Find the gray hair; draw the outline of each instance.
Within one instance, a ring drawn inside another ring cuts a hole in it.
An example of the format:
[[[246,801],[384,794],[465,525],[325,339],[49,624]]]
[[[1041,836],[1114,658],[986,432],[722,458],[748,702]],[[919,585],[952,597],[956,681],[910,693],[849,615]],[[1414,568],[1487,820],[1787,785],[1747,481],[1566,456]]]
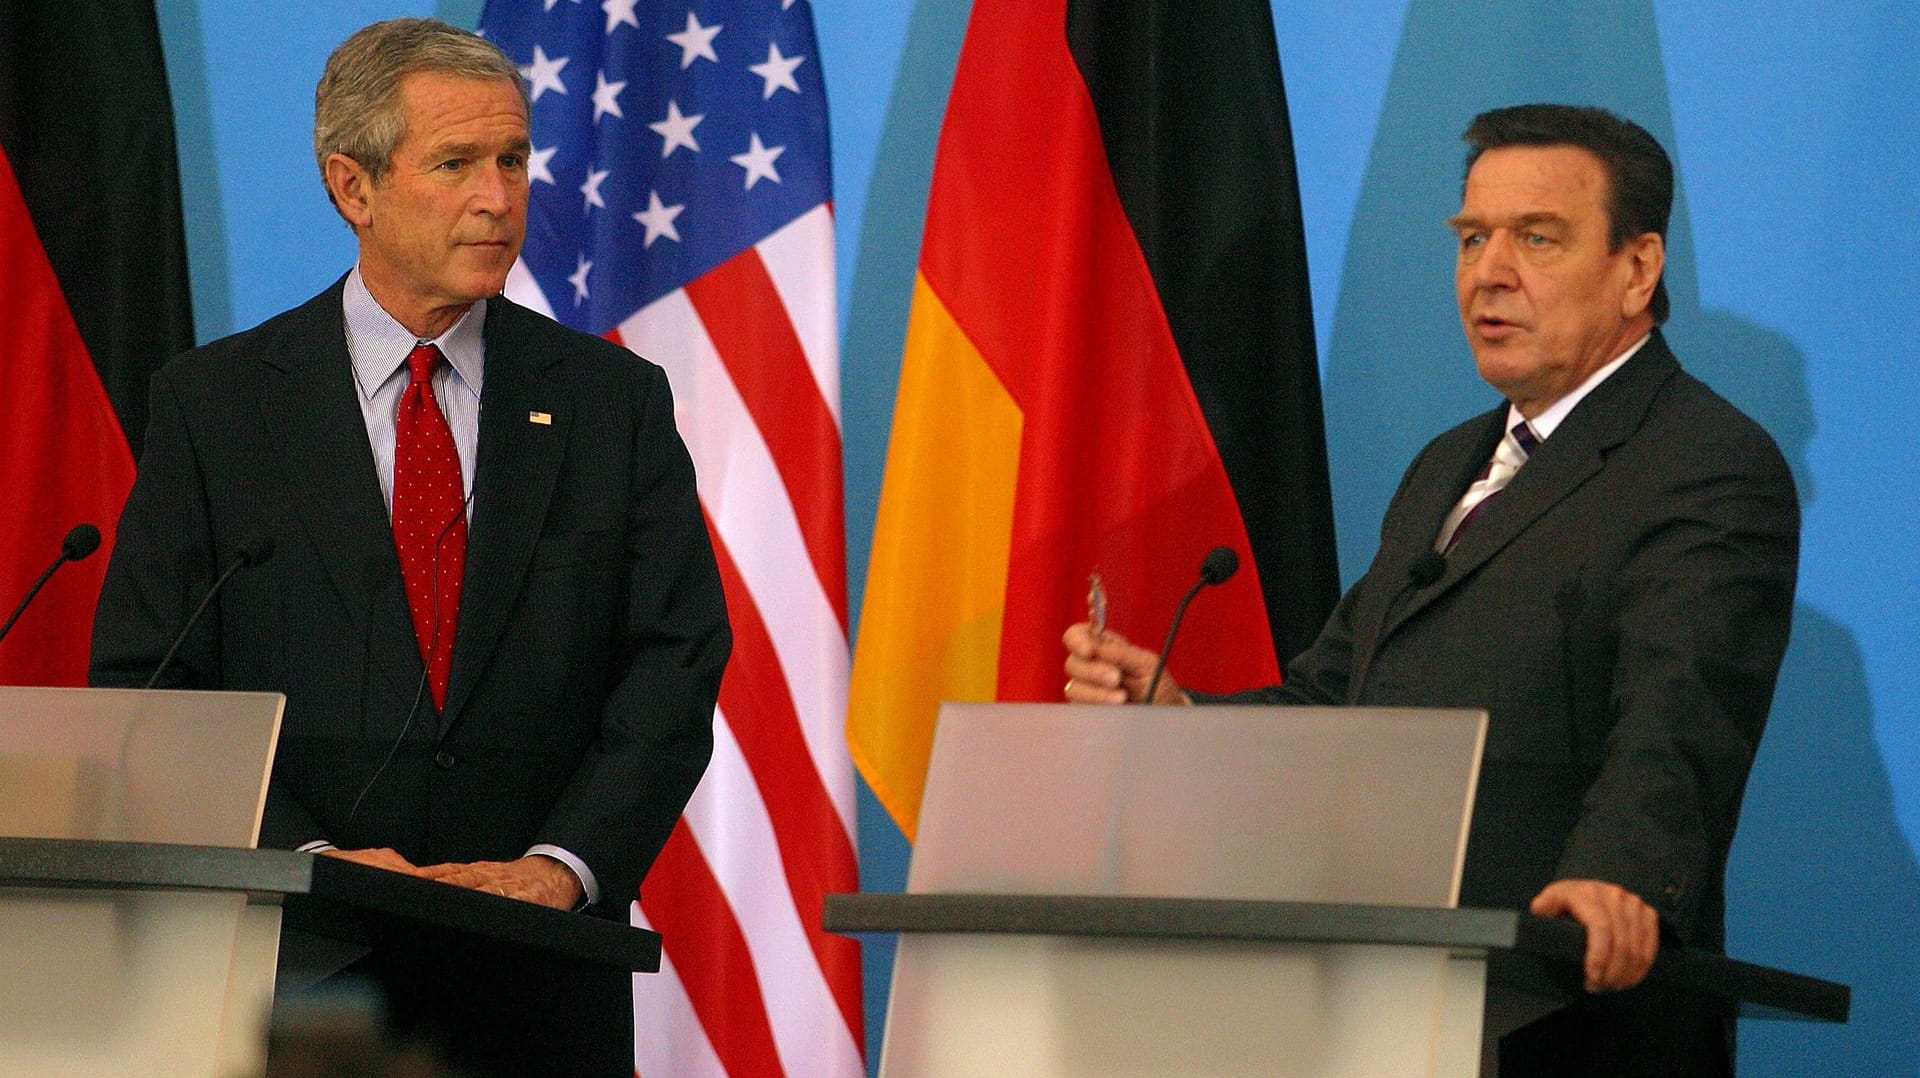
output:
[[[407,76],[421,72],[483,80],[503,80],[513,84],[530,116],[526,84],[511,59],[494,44],[473,33],[432,18],[399,18],[371,24],[350,36],[330,56],[315,91],[314,154],[324,182],[327,157],[338,152],[360,163],[377,182],[390,166],[392,153],[406,133],[400,87]]]

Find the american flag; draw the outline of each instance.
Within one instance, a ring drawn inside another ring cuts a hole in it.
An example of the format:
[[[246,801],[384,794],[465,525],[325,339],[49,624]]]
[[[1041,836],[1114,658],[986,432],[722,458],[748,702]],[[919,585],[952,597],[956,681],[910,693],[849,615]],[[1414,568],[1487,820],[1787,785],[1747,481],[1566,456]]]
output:
[[[822,895],[857,889],[852,770],[843,738],[848,656],[833,238],[825,97],[808,4],[794,0],[699,0],[679,4],[622,0],[488,0],[480,28],[522,67],[532,100],[531,198],[527,241],[507,294],[574,327],[619,341],[668,371],[727,593],[736,645],[718,698],[715,758],[643,889],[633,919],[664,934],[662,973],[635,977],[636,1070],[644,1076],[863,1074],[858,945],[820,930]]]

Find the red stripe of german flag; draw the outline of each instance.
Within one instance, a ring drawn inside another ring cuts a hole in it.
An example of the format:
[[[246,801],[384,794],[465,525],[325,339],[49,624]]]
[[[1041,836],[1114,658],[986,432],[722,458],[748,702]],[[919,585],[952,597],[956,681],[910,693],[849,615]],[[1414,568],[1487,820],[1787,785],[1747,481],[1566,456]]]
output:
[[[1058,700],[1062,629],[1084,616],[1088,573],[1099,571],[1110,590],[1113,628],[1153,645],[1208,548],[1224,542],[1259,566],[1202,599],[1175,659],[1183,679],[1220,690],[1278,680],[1271,604],[1317,626],[1335,597],[1331,519],[1298,212],[1269,14],[1250,0],[1231,33],[1265,35],[1264,43],[1220,49],[1218,14],[1169,15],[1152,5],[980,0],[973,13],[940,141],[856,653],[848,728],[856,762],[909,837],[913,835],[935,711],[940,700]],[[1319,514],[1319,549],[1283,551],[1248,521]],[[1181,93],[1225,111],[1198,118],[1165,100]],[[1279,208],[1260,205],[1277,170],[1287,180]],[[1284,563],[1317,566],[1308,584],[1276,570]],[[1271,395],[1303,381],[1312,393],[1276,404]],[[1224,460],[1217,428],[1230,432],[1236,459]],[[1309,448],[1302,461],[1280,459],[1296,440]],[[1291,287],[1290,309],[1266,309]],[[1283,328],[1284,341],[1245,326]],[[1198,310],[1173,311],[1169,295]],[[1170,115],[1189,129],[1165,130]]]
[[[149,377],[170,355],[193,344],[172,114],[154,11],[146,4],[93,5],[0,4],[0,360],[0,602],[2,619],[58,552],[67,529],[82,521],[99,525],[109,547],[144,429]],[[89,561],[60,570],[0,646],[0,684],[83,684],[94,603],[107,560],[105,549]]]

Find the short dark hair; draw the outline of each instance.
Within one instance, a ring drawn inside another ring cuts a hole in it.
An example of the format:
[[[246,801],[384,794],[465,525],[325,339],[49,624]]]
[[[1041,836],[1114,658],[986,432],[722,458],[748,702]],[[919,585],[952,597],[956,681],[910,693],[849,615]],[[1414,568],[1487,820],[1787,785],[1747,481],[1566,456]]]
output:
[[[1467,173],[1486,150],[1510,146],[1571,146],[1586,150],[1599,159],[1609,180],[1610,247],[1617,251],[1628,240],[1652,231],[1665,239],[1673,198],[1673,167],[1667,152],[1643,127],[1600,108],[1554,104],[1527,104],[1486,111],[1474,118],[1461,137],[1470,146],[1466,160]],[[1670,306],[1664,279],[1658,282],[1648,308],[1657,326],[1666,320]]]

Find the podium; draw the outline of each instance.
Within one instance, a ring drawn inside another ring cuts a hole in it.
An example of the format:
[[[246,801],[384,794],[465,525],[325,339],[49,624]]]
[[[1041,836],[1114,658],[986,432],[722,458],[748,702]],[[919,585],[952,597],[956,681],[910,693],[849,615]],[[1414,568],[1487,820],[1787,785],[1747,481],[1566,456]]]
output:
[[[1135,708],[948,704],[941,713],[906,895],[829,895],[823,922],[830,931],[900,933],[880,1072],[885,1076],[1196,1074],[1465,1078],[1493,1071],[1484,1045],[1579,994],[1583,929],[1510,911],[1455,909],[1485,726],[1484,712],[1427,709]],[[1717,956],[1667,952],[1650,976],[1756,1014],[1845,1020],[1846,988]]]
[[[316,855],[254,849],[283,699],[275,693],[0,688],[0,1075],[238,1075],[262,1071],[267,1028],[276,986],[324,977],[372,936],[397,930],[453,933],[599,966],[651,973],[660,967],[657,934]]]

